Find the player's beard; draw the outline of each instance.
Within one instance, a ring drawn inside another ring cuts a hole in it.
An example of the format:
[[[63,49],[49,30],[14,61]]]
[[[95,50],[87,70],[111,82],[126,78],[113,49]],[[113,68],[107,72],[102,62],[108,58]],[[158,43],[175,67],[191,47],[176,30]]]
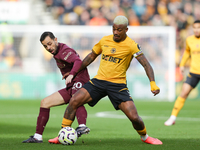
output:
[[[58,52],[58,46],[55,42],[55,50],[53,55],[56,55]]]
[[[120,42],[121,41],[119,36],[114,36],[113,39],[115,42]],[[116,37],[118,38],[115,38]]]
[[[195,35],[196,38],[200,38],[200,35]]]

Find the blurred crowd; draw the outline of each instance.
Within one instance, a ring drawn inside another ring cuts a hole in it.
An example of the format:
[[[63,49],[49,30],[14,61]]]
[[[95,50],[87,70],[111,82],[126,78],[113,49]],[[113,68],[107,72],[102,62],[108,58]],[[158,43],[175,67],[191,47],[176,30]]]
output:
[[[173,26],[176,30],[176,60],[177,64],[179,63],[181,54],[184,50],[186,37],[194,33],[193,32],[191,26],[194,20],[200,19],[200,0],[44,0],[46,7],[46,11],[49,11],[53,14],[54,18],[58,19],[60,24],[63,25],[112,25],[113,19],[118,15],[124,15],[128,18],[130,26]]]
[[[97,26],[101,26],[112,25],[114,18],[118,15],[123,15],[127,17],[129,21],[129,26],[173,26],[176,30],[176,66],[178,66],[182,55],[185,48],[185,40],[189,35],[193,34],[192,25],[195,20],[200,19],[200,0],[42,0],[45,5],[45,10],[51,13],[54,18],[58,20],[60,25],[78,25]],[[7,31],[5,26],[4,32],[1,33],[0,38],[0,68],[6,68],[14,66],[21,66],[19,48],[20,38],[16,37],[13,40],[13,35]],[[91,49],[93,45],[92,46],[86,43],[91,43],[90,38],[82,37],[77,39],[68,37],[68,39],[72,39],[79,40],[82,49],[87,50]],[[154,46],[152,49],[158,56],[160,47],[158,45],[163,45],[159,43],[160,44]],[[77,46],[77,41],[74,41],[75,45],[71,45],[74,49],[79,50]],[[145,48],[150,46],[141,45]],[[151,60],[155,60],[153,56]],[[18,1],[16,0],[9,0],[12,1]]]

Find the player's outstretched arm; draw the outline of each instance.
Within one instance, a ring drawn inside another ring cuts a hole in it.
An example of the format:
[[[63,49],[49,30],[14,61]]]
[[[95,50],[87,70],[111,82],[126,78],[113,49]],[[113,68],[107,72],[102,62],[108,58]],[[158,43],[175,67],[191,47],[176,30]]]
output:
[[[79,72],[80,71],[85,68],[89,65],[95,60],[98,55],[92,50],[92,52],[90,53],[83,59],[81,67],[79,68]]]
[[[83,60],[81,66],[77,72],[76,74],[85,68],[95,60],[98,55],[92,50],[92,52],[87,55]],[[69,71],[68,73],[64,74],[62,79],[64,79],[69,75]]]
[[[142,54],[137,57],[136,58],[139,62],[144,68],[147,75],[150,81],[155,81],[154,74],[153,70],[150,64],[146,58],[144,54]]]
[[[155,95],[154,96],[158,94],[160,92],[160,88],[156,85],[155,80],[154,73],[153,69],[150,64],[146,58],[144,54],[142,54],[137,57],[136,58],[139,62],[144,68],[147,75],[150,81],[151,88],[151,92]]]

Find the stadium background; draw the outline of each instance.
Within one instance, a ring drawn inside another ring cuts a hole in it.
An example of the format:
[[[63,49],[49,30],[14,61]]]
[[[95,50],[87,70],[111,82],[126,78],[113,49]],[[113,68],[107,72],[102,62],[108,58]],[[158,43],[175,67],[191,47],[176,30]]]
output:
[[[64,81],[61,81],[61,76],[51,55],[45,52],[39,42],[39,36],[41,32],[36,30],[38,27],[46,30],[45,26],[52,25],[62,28],[65,27],[69,29],[77,25],[90,27],[95,26],[111,26],[113,20],[116,15],[125,15],[129,20],[130,27],[137,27],[141,26],[148,27],[171,27],[175,30],[174,41],[175,45],[173,50],[175,55],[174,60],[174,66],[176,90],[174,97],[178,95],[185,76],[180,76],[178,65],[185,47],[185,38],[193,33],[191,26],[195,19],[200,19],[200,0],[144,0],[0,0],[0,21],[1,25],[0,32],[0,70],[1,74],[0,83],[0,99],[41,99],[64,86]],[[150,50],[148,45],[141,44],[142,48],[147,50],[147,56],[155,70],[156,76],[156,80],[162,81],[160,73],[165,66],[163,58],[167,54],[160,52],[166,49],[168,43],[160,44],[159,38],[165,40],[165,37],[159,36],[154,39],[154,43]],[[82,59],[89,52],[97,39],[94,39],[85,33],[81,36],[72,34],[71,36],[66,32],[60,33],[60,30],[56,36],[71,47],[78,51]],[[142,92],[140,89],[142,97],[135,97],[138,99],[142,98],[146,100],[152,98],[146,93],[149,89],[149,86],[145,92],[145,86],[141,86]],[[32,26],[32,33],[26,34],[26,28],[22,29],[19,33],[16,27],[20,25],[25,26]],[[198,86],[190,95],[189,99],[196,99],[200,97]],[[151,42],[152,38],[146,38],[144,41],[139,38],[135,42]],[[98,66],[99,59],[89,69],[94,71]],[[144,85],[148,84],[148,80],[141,77],[139,73],[139,81],[144,82]],[[138,80],[131,80],[128,75],[128,83],[132,85]],[[158,100],[167,100],[167,97],[162,97],[162,92],[160,97],[156,98]],[[133,68],[138,68],[136,62],[133,61]],[[12,30],[9,28],[12,24]],[[137,73],[133,72],[133,76]],[[134,99],[135,94],[132,94]]]

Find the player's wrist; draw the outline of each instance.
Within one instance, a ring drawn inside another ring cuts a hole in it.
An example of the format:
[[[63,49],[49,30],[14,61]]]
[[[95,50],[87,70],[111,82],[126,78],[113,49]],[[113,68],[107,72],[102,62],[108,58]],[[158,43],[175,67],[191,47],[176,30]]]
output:
[[[156,85],[155,81],[151,81],[150,83],[151,89],[152,91],[156,90],[159,90],[160,88]]]
[[[68,74],[71,75],[75,76],[76,72],[74,71],[72,71]]]
[[[156,85],[155,81],[150,81],[150,84],[151,86]]]

